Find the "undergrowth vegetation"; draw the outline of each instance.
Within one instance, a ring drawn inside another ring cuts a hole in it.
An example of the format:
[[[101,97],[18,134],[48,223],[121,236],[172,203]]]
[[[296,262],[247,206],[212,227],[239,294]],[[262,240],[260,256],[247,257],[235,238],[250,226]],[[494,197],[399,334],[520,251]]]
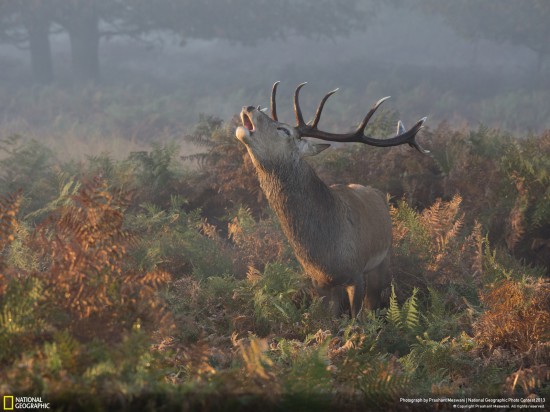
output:
[[[424,132],[421,139],[432,155],[423,157],[407,148],[377,150],[358,145],[333,148],[312,161],[326,182],[373,184],[389,193],[394,230],[393,283],[385,292],[386,309],[362,313],[357,320],[333,318],[303,274],[257,184],[248,156],[233,138],[234,123],[224,126],[216,119],[205,117],[187,140],[202,146],[203,154],[181,158],[177,144],[157,145],[118,161],[103,153],[80,162],[56,160],[55,153],[37,142],[13,136],[0,142],[3,152],[0,169],[0,393],[39,397],[64,410],[165,410],[195,410],[240,409],[331,410],[338,406],[354,410],[391,408],[403,396],[456,397],[550,397],[550,258],[550,133],[519,138],[492,129],[456,130],[444,124]],[[372,132],[386,133],[394,114],[386,112]]]

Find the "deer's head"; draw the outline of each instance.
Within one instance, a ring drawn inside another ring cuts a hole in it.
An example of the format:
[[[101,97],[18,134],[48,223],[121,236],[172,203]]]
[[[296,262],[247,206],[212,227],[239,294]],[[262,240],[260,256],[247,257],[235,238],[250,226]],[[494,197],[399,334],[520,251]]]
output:
[[[423,153],[428,153],[415,140],[415,136],[421,128],[426,118],[421,119],[410,129],[406,131],[400,121],[398,123],[396,136],[388,139],[379,139],[365,136],[364,131],[370,118],[386,98],[381,99],[374,105],[354,132],[341,134],[320,131],[317,127],[326,100],[339,89],[334,90],[326,94],[321,101],[316,112],[314,119],[308,123],[304,121],[299,102],[299,91],[306,83],[300,84],[296,89],[294,96],[294,103],[297,125],[293,126],[278,121],[276,106],[276,92],[279,81],[273,85],[271,100],[271,119],[260,107],[244,106],[241,112],[241,118],[243,126],[239,126],[236,131],[236,136],[247,148],[254,161],[272,160],[279,158],[297,158],[315,155],[328,148],[330,144],[319,144],[310,142],[302,137],[312,137],[327,141],[350,142],[359,142],[375,146],[383,147],[400,145],[406,143]]]
[[[274,120],[264,113],[259,107],[247,106],[242,109],[241,114],[241,118],[243,126],[238,127],[236,131],[236,136],[247,148],[254,160],[260,161],[265,160],[289,157],[299,157],[315,155],[329,147],[329,144],[316,144],[302,138],[302,137],[295,128],[287,124]]]

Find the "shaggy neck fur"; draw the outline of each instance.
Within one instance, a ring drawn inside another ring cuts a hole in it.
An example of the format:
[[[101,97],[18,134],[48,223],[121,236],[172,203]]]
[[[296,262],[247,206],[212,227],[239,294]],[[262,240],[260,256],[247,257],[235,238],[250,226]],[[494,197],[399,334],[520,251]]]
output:
[[[278,216],[285,234],[289,240],[299,260],[305,266],[309,266],[315,273],[316,269],[323,270],[334,251],[333,242],[339,242],[340,235],[338,217],[343,207],[342,203],[316,174],[310,165],[300,158],[283,159],[273,159],[260,163],[256,161],[257,169],[260,185],[266,196],[271,207]],[[316,262],[317,269],[310,267],[312,262]]]

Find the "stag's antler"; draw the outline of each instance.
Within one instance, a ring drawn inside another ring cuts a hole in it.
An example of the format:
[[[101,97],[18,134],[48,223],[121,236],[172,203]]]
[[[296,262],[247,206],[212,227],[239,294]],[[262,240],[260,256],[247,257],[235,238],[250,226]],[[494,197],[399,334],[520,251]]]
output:
[[[361,123],[355,131],[350,133],[333,133],[322,131],[317,128],[324,105],[329,97],[338,91],[338,88],[326,94],[321,101],[318,107],[313,121],[309,124],[304,121],[299,102],[299,95],[300,89],[307,83],[303,83],[297,86],[294,96],[294,107],[297,123],[295,129],[301,137],[312,137],[327,141],[344,142],[358,142],[379,147],[385,147],[401,145],[406,143],[413,147],[423,154],[429,153],[429,151],[422,148],[415,140],[416,135],[422,127],[427,118],[425,117],[421,119],[410,129],[406,132],[400,120],[397,127],[398,133],[395,137],[387,139],[381,139],[365,136],[364,131],[369,121],[375,112],[383,102],[390,98],[389,96],[378,100],[369,111]],[[278,121],[276,109],[276,93],[279,82],[277,82],[273,85],[271,99],[271,113],[274,120]]]

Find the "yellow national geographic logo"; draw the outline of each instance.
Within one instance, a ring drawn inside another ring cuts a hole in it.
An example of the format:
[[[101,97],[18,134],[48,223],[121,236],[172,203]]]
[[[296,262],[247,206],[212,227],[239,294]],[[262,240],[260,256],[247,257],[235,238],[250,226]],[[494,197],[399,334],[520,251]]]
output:
[[[7,395],[3,396],[3,410],[7,411],[14,410],[14,396],[5,396]]]
[[[43,402],[41,397],[28,396],[18,397],[8,395],[4,395],[2,404],[3,408],[3,411],[10,411],[24,409],[40,410],[41,409],[50,409],[50,403],[46,402]]]

